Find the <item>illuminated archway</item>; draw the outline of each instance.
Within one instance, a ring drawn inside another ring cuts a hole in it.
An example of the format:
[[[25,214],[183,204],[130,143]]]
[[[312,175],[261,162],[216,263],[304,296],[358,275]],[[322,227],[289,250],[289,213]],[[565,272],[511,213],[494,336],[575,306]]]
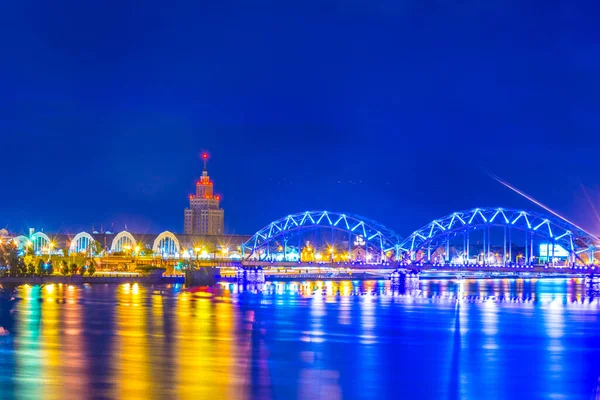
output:
[[[177,237],[171,232],[165,231],[160,234],[154,241],[152,249],[155,254],[161,255],[164,257],[179,257],[181,249],[180,243]]]
[[[115,236],[112,242],[111,247],[111,253],[120,252],[124,251],[124,247],[129,250],[134,249],[137,243],[136,239],[134,238],[132,234],[126,231],[122,231]]]
[[[31,236],[30,241],[32,244],[34,253],[39,254],[47,254],[52,252],[51,245],[52,243],[49,237],[45,233],[41,232],[36,232]]]
[[[95,240],[89,233],[85,232],[80,232],[73,238],[69,247],[69,253],[75,253],[88,252],[92,246]]]
[[[16,243],[18,249],[21,250],[25,249],[25,247],[29,244],[27,243],[31,243],[29,238],[27,236],[21,235],[16,237],[15,237],[12,239],[13,243]]]

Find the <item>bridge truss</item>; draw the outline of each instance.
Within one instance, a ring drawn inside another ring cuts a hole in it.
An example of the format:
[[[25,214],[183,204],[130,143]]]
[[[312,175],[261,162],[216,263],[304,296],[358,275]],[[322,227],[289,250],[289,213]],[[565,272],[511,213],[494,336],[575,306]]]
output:
[[[529,211],[499,208],[476,208],[471,210],[456,212],[431,222],[413,233],[399,244],[405,259],[416,261],[432,261],[432,254],[441,248],[446,251],[442,252],[445,264],[450,262],[450,243],[462,242],[464,254],[463,263],[468,263],[471,258],[470,250],[472,245],[470,236],[475,232],[483,236],[482,247],[484,264],[490,262],[491,244],[491,228],[503,229],[503,255],[494,263],[505,264],[522,262],[529,264],[534,263],[534,239],[546,245],[545,253],[548,259],[555,259],[556,250],[562,248],[569,253],[568,261],[573,264],[584,263],[580,255],[585,253],[590,264],[595,260],[594,254],[598,248],[598,239],[592,235],[573,225],[558,218],[546,216]],[[513,253],[513,230],[524,231],[524,243],[517,244],[524,247],[524,257],[519,261]]]
[[[364,247],[365,253],[377,254],[377,259],[381,261],[399,258],[399,249],[400,237],[393,231],[374,221],[355,215],[324,211],[308,211],[290,215],[272,222],[254,234],[242,247],[242,255],[244,259],[273,260],[275,244],[282,248],[283,261],[288,261],[288,246],[298,245],[298,250],[302,248],[301,236],[317,230],[330,230],[332,239],[329,243],[333,245],[335,232],[340,232],[347,237],[348,252],[352,252],[352,245]],[[297,243],[294,239],[298,239]]]

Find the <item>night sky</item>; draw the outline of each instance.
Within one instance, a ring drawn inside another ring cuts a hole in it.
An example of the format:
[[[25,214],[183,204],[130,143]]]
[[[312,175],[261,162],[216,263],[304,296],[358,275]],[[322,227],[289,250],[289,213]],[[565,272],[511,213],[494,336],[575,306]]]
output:
[[[104,227],[141,232],[183,231],[183,210],[203,167],[199,156],[204,149],[211,153],[209,171],[224,206],[228,233],[252,233],[275,218],[310,209],[340,211],[368,216],[405,235],[437,217],[474,206],[535,207],[488,177],[487,172],[495,173],[590,230],[600,233],[600,225],[591,205],[600,205],[600,7],[597,1],[467,1],[455,6],[452,2],[380,0],[302,1],[41,1],[22,0],[0,2],[0,154],[1,160],[0,225],[17,232],[33,227],[54,233]]]

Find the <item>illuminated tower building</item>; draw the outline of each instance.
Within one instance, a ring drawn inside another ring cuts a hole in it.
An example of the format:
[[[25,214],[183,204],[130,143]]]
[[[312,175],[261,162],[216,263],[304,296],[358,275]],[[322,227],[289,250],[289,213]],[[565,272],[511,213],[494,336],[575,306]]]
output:
[[[196,195],[190,195],[190,206],[184,210],[184,234],[211,235],[222,235],[224,232],[224,210],[219,207],[220,197],[213,194],[213,183],[208,175],[207,165],[208,155],[203,153],[204,167],[202,175],[196,185]]]

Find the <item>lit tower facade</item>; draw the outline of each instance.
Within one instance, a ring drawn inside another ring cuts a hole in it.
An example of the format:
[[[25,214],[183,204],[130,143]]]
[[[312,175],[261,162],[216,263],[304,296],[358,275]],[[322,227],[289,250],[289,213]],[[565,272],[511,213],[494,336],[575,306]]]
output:
[[[190,206],[184,210],[184,234],[212,235],[222,235],[224,232],[224,210],[219,207],[220,196],[213,194],[213,183],[208,175],[207,164],[208,158],[208,154],[203,154],[204,168],[202,175],[196,185],[196,195],[190,195]]]

